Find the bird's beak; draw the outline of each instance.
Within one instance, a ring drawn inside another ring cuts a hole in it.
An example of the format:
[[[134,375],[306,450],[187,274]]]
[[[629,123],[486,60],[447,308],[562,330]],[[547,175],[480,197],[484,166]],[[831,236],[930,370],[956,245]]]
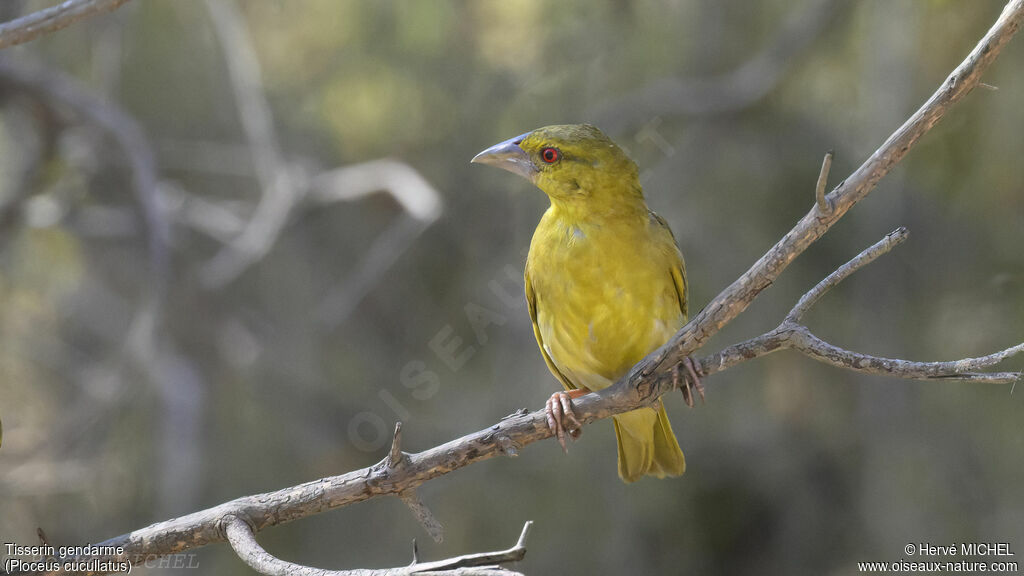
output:
[[[529,156],[519,145],[530,133],[526,133],[490,147],[476,155],[470,162],[475,163],[488,164],[517,174],[532,182],[538,170],[531,160]]]

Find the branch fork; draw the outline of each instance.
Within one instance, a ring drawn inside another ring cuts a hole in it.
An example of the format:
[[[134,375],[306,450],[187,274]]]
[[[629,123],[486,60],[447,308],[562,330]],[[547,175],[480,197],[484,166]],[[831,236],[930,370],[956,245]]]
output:
[[[729,347],[699,361],[706,373],[718,372],[739,363],[783,349],[793,349],[815,360],[838,367],[868,373],[889,375],[907,379],[930,380],[947,379],[999,384],[1013,383],[1022,377],[1022,372],[975,372],[981,368],[991,366],[1024,351],[1024,343],[982,357],[943,362],[918,362],[872,356],[842,349],[816,337],[801,320],[807,311],[831,289],[854,273],[905,241],[909,235],[907,229],[901,226],[836,270],[803,295],[778,327],[759,336]]]
[[[402,424],[399,420],[395,425],[392,444],[388,456],[380,463],[372,468],[373,472],[367,483],[380,488],[383,481],[394,476],[408,465],[407,454],[401,450]],[[426,506],[419,497],[414,487],[408,487],[395,492],[401,501],[407,505],[415,518],[436,543],[441,543],[443,539],[443,526]]]

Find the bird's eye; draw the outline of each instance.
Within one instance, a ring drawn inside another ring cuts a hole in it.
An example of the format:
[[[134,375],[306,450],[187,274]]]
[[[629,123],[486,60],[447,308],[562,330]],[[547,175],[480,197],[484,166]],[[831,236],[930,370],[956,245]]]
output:
[[[550,164],[555,162],[559,160],[561,156],[560,151],[555,148],[550,147],[544,148],[541,152],[541,157],[543,161]]]

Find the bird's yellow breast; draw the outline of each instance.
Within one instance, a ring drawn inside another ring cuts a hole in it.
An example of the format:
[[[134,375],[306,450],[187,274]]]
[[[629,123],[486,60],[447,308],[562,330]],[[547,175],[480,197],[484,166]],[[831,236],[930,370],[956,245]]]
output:
[[[650,351],[664,343],[685,322],[680,303],[685,296],[679,293],[671,272],[681,266],[679,254],[670,233],[645,209],[604,219],[575,219],[553,205],[541,220],[532,241],[526,271],[535,299],[537,335],[542,347],[563,376],[576,386],[596,390],[610,385]]]

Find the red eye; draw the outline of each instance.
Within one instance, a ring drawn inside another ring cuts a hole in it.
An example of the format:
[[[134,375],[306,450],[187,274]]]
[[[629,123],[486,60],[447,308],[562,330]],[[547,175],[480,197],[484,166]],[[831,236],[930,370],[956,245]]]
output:
[[[559,160],[561,156],[560,152],[555,148],[547,147],[549,148],[544,148],[541,152],[541,157],[543,161],[550,164],[555,162]]]

